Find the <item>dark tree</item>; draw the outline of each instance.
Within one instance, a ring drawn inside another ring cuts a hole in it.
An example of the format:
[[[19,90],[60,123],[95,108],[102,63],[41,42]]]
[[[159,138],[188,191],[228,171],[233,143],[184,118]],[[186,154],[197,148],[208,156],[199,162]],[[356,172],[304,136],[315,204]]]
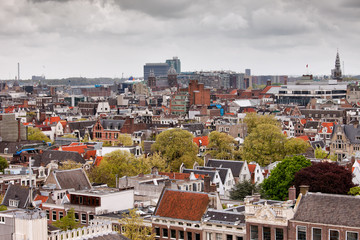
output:
[[[304,185],[309,185],[309,192],[317,192],[339,194],[347,194],[354,185],[352,181],[352,173],[348,170],[343,167],[338,165],[335,163],[324,162],[322,163],[316,163],[309,167],[305,168],[301,170],[295,174],[295,179],[294,183],[298,193],[299,191],[299,186]]]
[[[245,181],[237,183],[239,184],[234,185],[236,186],[231,190],[230,194],[230,198],[233,200],[243,200],[246,196],[250,196],[254,193],[258,192],[260,189],[261,188],[257,185],[253,183],[250,182],[252,181],[245,180]]]

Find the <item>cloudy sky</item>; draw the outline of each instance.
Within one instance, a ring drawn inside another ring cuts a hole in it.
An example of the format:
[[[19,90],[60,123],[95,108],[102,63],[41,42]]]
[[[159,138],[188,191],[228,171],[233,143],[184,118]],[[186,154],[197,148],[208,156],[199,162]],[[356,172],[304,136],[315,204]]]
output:
[[[310,65],[308,72],[316,75],[329,74],[334,62],[337,49],[339,49],[341,61],[345,61],[345,74],[360,74],[360,20],[360,0],[193,0],[0,0],[0,79],[14,78],[17,73],[17,62],[21,63],[21,78],[26,79],[34,75],[44,75],[48,78],[79,77],[115,77],[142,76],[144,62],[162,62],[177,55],[182,61],[182,71],[208,70],[230,70],[241,72],[246,68],[251,68],[253,74],[277,74],[300,75],[306,72],[306,64]]]

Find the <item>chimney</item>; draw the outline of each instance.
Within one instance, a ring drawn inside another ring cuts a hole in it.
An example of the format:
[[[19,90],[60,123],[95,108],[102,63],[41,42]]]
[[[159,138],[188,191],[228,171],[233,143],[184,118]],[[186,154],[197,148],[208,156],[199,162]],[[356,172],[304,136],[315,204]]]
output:
[[[291,186],[288,191],[288,200],[295,200],[296,198],[296,188],[293,186]]]
[[[271,86],[271,81],[272,80],[268,79],[266,85],[267,86]]]
[[[210,191],[210,177],[209,175],[205,175],[204,178],[204,192],[209,193]]]
[[[254,193],[252,197],[253,197],[253,202],[257,202],[260,201],[260,194],[256,193]]]
[[[300,188],[300,192],[303,196],[306,195],[306,194],[309,190],[309,186],[307,185],[300,185],[299,188]]]
[[[17,120],[18,128],[18,135],[17,142],[20,142],[21,140],[21,124],[20,119]]]
[[[211,184],[210,187],[210,192],[217,192],[217,188],[216,184]]]
[[[170,180],[166,180],[165,183],[165,188],[171,189],[171,181]]]

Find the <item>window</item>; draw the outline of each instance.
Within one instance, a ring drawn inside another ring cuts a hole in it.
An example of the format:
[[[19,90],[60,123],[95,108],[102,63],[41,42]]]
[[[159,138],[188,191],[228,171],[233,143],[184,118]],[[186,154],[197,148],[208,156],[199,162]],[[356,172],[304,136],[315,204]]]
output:
[[[238,236],[237,235],[236,240],[243,240],[243,237]]]
[[[346,235],[346,240],[358,240],[358,233],[356,232],[347,232]]]
[[[275,234],[275,240],[282,240],[284,239],[283,235],[284,237],[283,230],[284,229],[277,228],[276,227]]]
[[[322,234],[322,229],[318,228],[313,228],[312,231],[312,240],[321,240]]]
[[[172,229],[171,230],[170,234],[171,232],[171,238],[174,238],[175,240],[176,236],[176,230]]]
[[[304,226],[297,226],[297,240],[306,240],[306,227]]]
[[[94,215],[90,214],[89,217],[89,221],[92,221],[94,219]]]
[[[9,206],[12,207],[18,207],[19,201],[20,200],[9,200]]]
[[[192,232],[187,232],[187,240],[192,240]]]
[[[184,231],[180,230],[178,231],[179,235],[179,239],[184,239]]]
[[[222,240],[222,234],[220,233],[216,233],[216,240]]]
[[[332,240],[339,240],[339,231],[335,230],[330,230],[330,232],[329,239]]]
[[[263,227],[263,240],[271,240],[271,231],[270,227]]]
[[[57,219],[57,215],[56,211],[52,211],[52,221],[56,221]]]
[[[258,226],[251,225],[250,228],[250,239],[253,240],[258,240]]]
[[[59,219],[62,219],[63,217],[63,212],[59,212]]]
[[[155,235],[159,237],[160,235],[160,228],[156,227],[155,228]]]
[[[212,233],[208,232],[206,234],[206,240],[212,240]]]
[[[46,210],[47,221],[48,220],[50,219],[49,214],[49,210]]]
[[[82,213],[84,214],[81,214],[81,224],[86,224],[87,220],[86,218],[86,214]]]
[[[78,223],[79,219],[79,213],[76,213],[75,211],[75,221],[77,221]]]
[[[233,240],[233,236],[228,234],[226,236],[226,240]]]
[[[200,234],[199,233],[195,233],[195,240],[202,240],[200,238]]]
[[[167,239],[168,235],[168,229],[167,228],[163,228],[162,230],[163,234],[162,232],[162,237],[166,237]]]
[[[0,224],[5,224],[5,217],[1,216],[0,219]]]

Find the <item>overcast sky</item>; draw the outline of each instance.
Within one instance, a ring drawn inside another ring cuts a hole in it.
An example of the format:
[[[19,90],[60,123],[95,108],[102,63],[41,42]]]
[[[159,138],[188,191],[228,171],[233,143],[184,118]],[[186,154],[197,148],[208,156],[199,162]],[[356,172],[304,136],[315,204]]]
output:
[[[17,74],[17,63],[21,62],[21,79],[27,79],[34,75],[44,75],[48,78],[79,77],[116,77],[143,76],[143,65],[147,62],[162,62],[177,55],[180,59],[183,71],[209,70],[230,70],[241,72],[246,68],[251,68],[254,75],[275,74],[301,75],[307,72],[305,64],[309,64],[308,72],[317,75],[324,74],[328,75],[333,67],[337,49],[339,49],[341,64],[344,60],[346,74],[360,74],[360,20],[360,0],[355,0],[0,0],[0,79],[13,79]]]

